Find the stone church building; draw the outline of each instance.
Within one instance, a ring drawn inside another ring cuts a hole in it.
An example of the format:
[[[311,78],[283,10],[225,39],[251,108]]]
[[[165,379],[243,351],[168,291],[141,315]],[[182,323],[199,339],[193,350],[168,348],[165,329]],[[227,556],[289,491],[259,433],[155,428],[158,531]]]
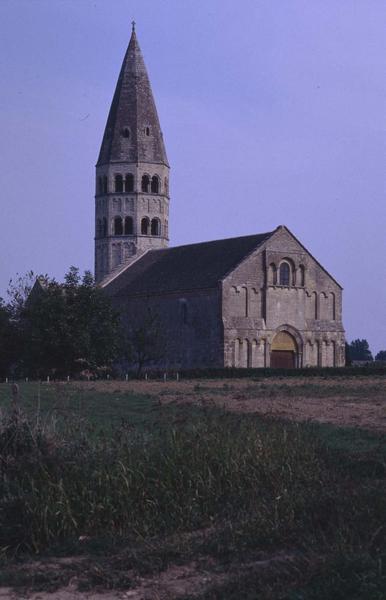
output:
[[[123,327],[129,328],[144,321],[149,310],[158,315],[165,339],[164,351],[155,366],[166,368],[243,367],[343,366],[345,359],[342,314],[342,288],[336,281],[283,224],[270,232],[169,248],[169,164],[148,76],[134,28],[122,66],[107,121],[96,169],[95,223],[95,278],[120,311]]]

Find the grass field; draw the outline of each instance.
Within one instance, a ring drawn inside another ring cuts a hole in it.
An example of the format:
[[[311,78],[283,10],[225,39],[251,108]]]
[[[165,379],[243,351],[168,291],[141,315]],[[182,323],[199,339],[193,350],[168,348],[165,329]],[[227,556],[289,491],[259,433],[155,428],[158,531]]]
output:
[[[106,598],[210,600],[215,599],[384,599],[386,595],[386,448],[383,434],[386,427],[386,377],[308,378],[294,378],[152,382],[20,383],[20,404],[26,416],[10,417],[11,387],[0,383],[0,407],[3,413],[0,431],[1,458],[0,545],[3,549],[0,592],[40,596],[55,589],[55,599],[98,589]]]

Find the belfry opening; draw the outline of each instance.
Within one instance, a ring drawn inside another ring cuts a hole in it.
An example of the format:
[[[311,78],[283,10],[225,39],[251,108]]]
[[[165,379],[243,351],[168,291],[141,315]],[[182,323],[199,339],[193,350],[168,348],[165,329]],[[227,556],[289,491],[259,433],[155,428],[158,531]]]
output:
[[[298,349],[296,341],[292,335],[285,331],[280,331],[274,337],[271,345],[270,364],[271,368],[296,368],[298,363]]]

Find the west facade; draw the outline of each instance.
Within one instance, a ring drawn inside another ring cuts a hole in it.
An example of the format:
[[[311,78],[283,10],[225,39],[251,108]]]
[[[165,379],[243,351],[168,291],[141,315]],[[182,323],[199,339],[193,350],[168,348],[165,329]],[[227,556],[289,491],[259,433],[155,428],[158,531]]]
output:
[[[96,279],[120,311],[122,324],[128,331],[145,320],[149,312],[158,316],[164,340],[163,352],[150,367],[174,368],[237,367],[272,367],[343,366],[345,361],[342,315],[342,288],[284,225],[266,233],[168,248],[169,184],[169,166],[150,84],[134,30],[123,63],[107,122],[96,170],[96,210],[95,271]]]

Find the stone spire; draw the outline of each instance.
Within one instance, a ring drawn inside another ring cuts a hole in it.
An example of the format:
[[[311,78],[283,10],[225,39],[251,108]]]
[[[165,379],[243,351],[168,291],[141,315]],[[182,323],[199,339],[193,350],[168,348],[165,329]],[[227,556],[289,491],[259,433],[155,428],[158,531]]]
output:
[[[131,38],[122,65],[106,125],[96,169],[95,208],[95,276],[97,283],[116,275],[119,270],[132,262],[148,249],[164,248],[168,246],[169,184],[169,167],[158,116],[147,72],[139,46],[133,24]]]
[[[138,42],[134,22],[131,37],[122,65],[106,125],[97,165],[101,165],[114,162],[150,162],[168,165],[168,162],[159,121],[149,79],[146,68]]]

